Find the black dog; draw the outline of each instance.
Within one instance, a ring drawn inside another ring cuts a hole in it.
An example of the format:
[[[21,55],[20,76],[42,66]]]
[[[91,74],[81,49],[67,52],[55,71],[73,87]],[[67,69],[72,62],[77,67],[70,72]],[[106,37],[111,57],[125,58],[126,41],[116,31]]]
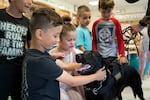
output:
[[[134,96],[135,96],[135,99],[137,95],[140,99],[141,100],[145,100],[143,96],[143,91],[141,86],[142,84],[140,76],[136,70],[127,64],[121,65],[116,61],[115,61],[109,65],[109,68],[110,72],[108,72],[107,77],[105,81],[96,81],[85,85],[85,92],[87,100],[113,100],[117,98],[119,99],[117,100],[122,100],[122,99],[121,93],[125,87],[129,86],[132,88]],[[76,61],[82,63],[87,66],[83,70],[79,70],[79,73],[83,75],[91,74],[96,72],[96,71],[104,66],[103,64],[103,60],[101,56],[98,52],[94,51],[86,51],[82,54],[80,54],[76,55]],[[111,71],[111,75],[110,73]],[[106,69],[107,71],[107,68]]]

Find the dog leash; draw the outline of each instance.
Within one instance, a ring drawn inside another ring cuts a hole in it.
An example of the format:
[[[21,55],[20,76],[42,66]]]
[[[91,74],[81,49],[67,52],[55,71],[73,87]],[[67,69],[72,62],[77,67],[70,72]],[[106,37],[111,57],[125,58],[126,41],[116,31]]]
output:
[[[137,51],[137,53],[139,57],[139,50],[135,41],[135,39],[139,33],[140,36],[143,36],[141,32],[137,32],[137,33],[131,33],[131,29],[133,28],[131,26],[126,27],[125,29],[122,30],[122,34],[123,34],[123,36],[125,36],[125,38],[127,38],[127,40],[124,40],[125,41],[125,43],[127,46],[126,47],[127,49],[128,60],[130,60],[129,52],[130,50],[129,50],[129,45],[131,40],[133,40],[135,46]],[[126,34],[127,33],[127,34]],[[141,37],[140,38],[141,38]]]

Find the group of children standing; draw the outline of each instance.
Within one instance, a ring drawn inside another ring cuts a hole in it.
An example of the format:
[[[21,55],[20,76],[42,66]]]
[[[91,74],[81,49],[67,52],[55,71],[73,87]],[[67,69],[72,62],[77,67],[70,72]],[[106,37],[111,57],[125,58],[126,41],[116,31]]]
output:
[[[125,55],[124,48],[124,44],[121,30],[121,26],[118,20],[112,17],[112,13],[114,6],[114,0],[99,0],[98,8],[101,14],[100,18],[94,22],[91,33],[87,27],[90,22],[91,15],[91,11],[87,6],[83,5],[79,7],[77,13],[80,24],[77,28],[71,23],[65,23],[64,25],[62,18],[54,10],[47,8],[40,8],[34,11],[31,17],[30,21],[25,17],[21,14],[30,10],[32,4],[32,0],[9,0],[10,5],[8,8],[0,10],[0,60],[0,100],[7,100],[8,96],[12,96],[12,100],[61,100],[84,100],[86,99],[82,85],[98,80],[104,80],[106,75],[106,71],[102,68],[95,73],[90,75],[80,75],[75,71],[83,65],[80,63],[76,63],[75,58],[75,54],[82,53],[86,50],[97,50],[102,56],[105,60],[106,65],[110,63],[117,58],[122,64],[127,62]],[[30,40],[30,48],[25,49],[26,40]],[[56,44],[55,48],[52,47]],[[47,52],[50,48],[51,50]]]

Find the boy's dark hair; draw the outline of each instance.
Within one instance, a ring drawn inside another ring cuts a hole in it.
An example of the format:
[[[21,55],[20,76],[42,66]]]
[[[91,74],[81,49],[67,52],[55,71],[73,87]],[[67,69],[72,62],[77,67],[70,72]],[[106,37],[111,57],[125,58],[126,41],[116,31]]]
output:
[[[63,36],[64,36],[68,33],[66,32],[75,31],[76,31],[76,27],[72,24],[70,23],[66,23],[65,25],[64,23],[62,30],[60,34],[60,40],[62,40]]]
[[[140,0],[124,0],[127,1],[129,3],[134,3]]]
[[[115,5],[113,0],[99,0],[98,7],[99,10],[100,8],[103,9],[107,10],[108,9],[114,8],[114,4]]]
[[[71,21],[71,17],[67,15],[63,15],[65,16],[62,16],[62,19],[65,25],[65,23],[70,23]]]
[[[82,5],[78,7],[77,11],[77,15],[80,16],[82,16],[80,15],[84,12],[90,12],[90,10],[86,5]]]
[[[53,10],[49,8],[40,8],[36,10],[33,12],[33,13],[31,17],[30,24],[30,29],[31,33],[34,33],[36,29],[40,29],[47,30],[48,28],[58,26],[63,24],[62,17],[61,19],[60,15]]]

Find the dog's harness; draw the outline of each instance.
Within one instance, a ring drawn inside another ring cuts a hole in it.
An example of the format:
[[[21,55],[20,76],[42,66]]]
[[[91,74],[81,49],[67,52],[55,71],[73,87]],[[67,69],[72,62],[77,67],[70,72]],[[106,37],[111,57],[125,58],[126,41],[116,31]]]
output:
[[[103,81],[100,81],[99,83],[99,87],[95,88],[84,87],[86,91],[91,91],[94,95],[98,95],[98,91],[102,88],[103,84],[102,86]]]

